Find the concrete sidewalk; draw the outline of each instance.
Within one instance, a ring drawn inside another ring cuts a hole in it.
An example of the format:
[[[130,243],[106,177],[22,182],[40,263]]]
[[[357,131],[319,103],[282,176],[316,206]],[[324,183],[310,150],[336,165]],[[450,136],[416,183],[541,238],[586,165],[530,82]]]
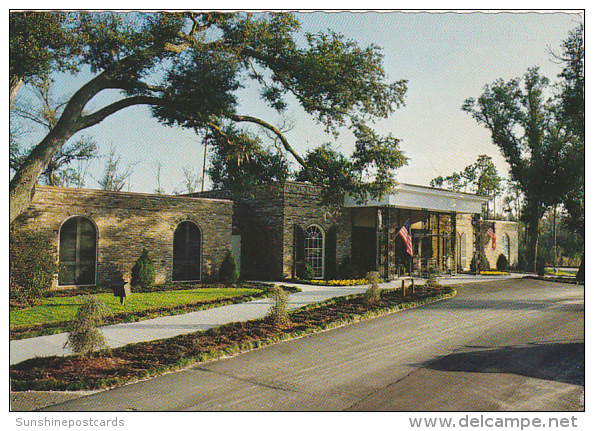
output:
[[[104,334],[109,347],[114,348],[129,344],[168,338],[197,331],[201,331],[233,322],[246,321],[261,318],[266,315],[272,304],[272,300],[267,298],[179,315],[161,317],[135,322],[110,325],[102,328]],[[60,356],[71,355],[72,351],[63,347],[67,337],[67,333],[61,333],[52,335],[10,341],[10,365],[35,357]],[[335,286],[337,287],[285,283],[281,282],[276,284],[299,287],[302,291],[289,295],[289,305],[291,309],[326,300],[330,298],[365,292],[369,285],[355,286]],[[440,284],[455,284],[485,281],[503,278],[500,277],[458,275],[458,276],[440,278]],[[401,280],[394,281],[380,284],[383,289],[397,288],[401,287]],[[415,284],[420,285],[424,284],[424,280],[415,278]],[[517,274],[505,276],[515,278],[523,275]]]

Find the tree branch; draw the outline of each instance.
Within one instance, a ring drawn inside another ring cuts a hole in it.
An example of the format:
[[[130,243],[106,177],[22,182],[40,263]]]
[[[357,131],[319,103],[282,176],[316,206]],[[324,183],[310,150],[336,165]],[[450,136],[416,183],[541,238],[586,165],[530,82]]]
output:
[[[291,146],[286,138],[278,128],[258,118],[249,116],[233,114],[228,116],[228,118],[235,122],[248,122],[252,123],[257,124],[267,129],[272,132],[278,137],[282,144],[285,150],[291,154],[294,158],[307,172],[311,178],[311,173],[309,168],[303,159]]]
[[[138,105],[166,105],[168,102],[161,98],[152,96],[136,96],[117,101],[89,115],[81,116],[78,121],[80,130],[90,127],[99,123],[109,116],[127,107]]]

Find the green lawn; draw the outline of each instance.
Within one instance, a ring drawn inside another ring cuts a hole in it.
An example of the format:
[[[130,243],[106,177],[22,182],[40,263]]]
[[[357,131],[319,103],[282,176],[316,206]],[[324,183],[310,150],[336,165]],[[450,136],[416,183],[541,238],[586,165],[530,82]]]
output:
[[[172,307],[186,304],[232,298],[239,296],[256,294],[262,292],[258,289],[240,288],[196,288],[198,289],[163,291],[140,293],[134,293],[126,300],[125,305],[121,305],[119,299],[111,293],[101,293],[95,295],[115,313],[135,312],[162,307]],[[81,296],[73,296],[69,297],[56,297],[44,298],[38,306],[10,311],[10,328],[25,327],[33,325],[54,322],[69,321],[73,319],[78,308],[82,303]]]
[[[571,277],[575,277],[577,273],[577,269],[569,268],[571,269],[566,269],[560,268],[555,272],[554,268],[545,268],[545,275],[553,275]]]

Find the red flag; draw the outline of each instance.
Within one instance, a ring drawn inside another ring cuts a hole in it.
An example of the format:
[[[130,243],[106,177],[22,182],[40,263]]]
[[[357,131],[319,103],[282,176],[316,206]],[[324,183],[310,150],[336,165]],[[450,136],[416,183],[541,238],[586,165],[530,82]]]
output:
[[[408,254],[412,256],[413,256],[412,242],[412,238],[410,228],[410,224],[409,220],[407,220],[399,231],[398,233],[403,239],[406,245]]]
[[[487,235],[491,238],[492,242],[492,249],[495,250],[496,248],[496,242],[495,227],[495,223],[492,223],[486,232]]]

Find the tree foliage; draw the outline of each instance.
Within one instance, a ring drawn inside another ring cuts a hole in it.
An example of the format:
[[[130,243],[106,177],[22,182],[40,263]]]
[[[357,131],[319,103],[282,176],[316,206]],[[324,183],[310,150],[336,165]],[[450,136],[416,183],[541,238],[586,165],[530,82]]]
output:
[[[249,151],[255,165],[261,160],[279,169],[281,162],[271,161],[271,154],[279,154],[286,162],[291,158],[308,172],[309,167],[277,126],[268,121],[243,112],[238,100],[238,92],[248,85],[258,89],[261,99],[281,115],[293,103],[297,103],[329,132],[335,135],[348,130],[356,137],[357,147],[353,156],[353,181],[361,195],[370,192],[375,195],[387,191],[394,181],[393,170],[401,165],[403,158],[395,138],[378,136],[368,125],[373,119],[386,117],[405,102],[406,81],[387,82],[381,50],[376,46],[362,47],[334,32],[311,34],[301,32],[296,16],[285,13],[250,14],[246,13],[133,13],[93,12],[69,14],[68,24],[55,24],[66,36],[77,35],[72,38],[65,38],[69,64],[73,67],[87,66],[95,75],[70,98],[54,128],[33,150],[13,177],[10,187],[11,221],[27,207],[35,183],[53,156],[74,133],[95,125],[114,113],[132,105],[150,105],[155,117],[165,124],[192,128],[211,142],[217,142],[223,154],[228,147],[237,146]],[[90,100],[104,90],[119,90],[121,98],[93,112],[85,111]],[[274,153],[268,144],[267,150],[245,130],[247,125],[272,133],[281,152]],[[36,58],[13,57],[11,43],[11,70],[19,68],[38,73],[27,67],[28,62],[36,63]],[[29,15],[14,17],[14,26],[29,26]],[[307,179],[319,181],[321,175],[310,172]]]
[[[58,12],[11,12],[9,18],[9,38],[10,60],[9,66],[10,88],[10,104],[12,105],[22,84],[36,80],[46,80],[53,70],[76,70],[76,58],[80,44],[77,29],[69,14]]]
[[[530,68],[521,79],[513,79],[507,82],[500,79],[485,87],[483,94],[477,99],[470,98],[465,101],[463,108],[490,131],[493,142],[498,146],[510,168],[510,176],[518,185],[524,196],[523,219],[527,223],[529,240],[528,251],[528,263],[531,268],[535,268],[539,222],[546,209],[558,203],[567,186],[567,172],[563,157],[567,147],[567,135],[558,115],[558,106],[546,94],[551,90],[548,79],[540,75],[538,68]]]
[[[45,184],[53,186],[72,186],[83,187],[85,180],[86,169],[90,161],[97,157],[97,144],[90,136],[82,135],[74,141],[70,141],[56,152],[41,175],[41,179]],[[28,100],[14,104],[11,108],[11,114],[39,125],[49,132],[54,128],[66,103],[56,100],[53,90],[54,86],[51,80],[45,78],[35,80],[31,85],[36,100]],[[11,122],[10,147],[10,165],[11,173],[18,171],[32,149],[28,148],[22,149],[22,143],[27,133],[21,122]]]
[[[563,70],[560,75],[561,81],[560,83],[561,91],[560,97],[561,101],[561,112],[566,126],[572,133],[583,141],[585,136],[585,80],[584,61],[585,57],[584,42],[584,26],[582,22],[577,28],[570,32],[569,37],[563,42],[561,55],[557,57],[563,62],[564,66]]]
[[[466,167],[463,171],[454,173],[447,177],[438,176],[429,182],[432,187],[441,187],[445,185],[450,190],[476,193],[481,196],[487,196],[493,198],[501,192],[502,188],[501,184],[502,180],[498,173],[497,169],[490,156],[484,155],[480,155],[475,163]],[[488,214],[488,204],[487,206],[487,216]]]
[[[9,258],[10,266],[9,276],[10,298],[28,305],[34,305],[52,286],[53,279],[57,269],[56,259],[50,247],[48,238],[41,233],[20,231],[11,231],[9,241]]]
[[[224,130],[218,130],[207,134],[205,142],[211,150],[211,162],[208,173],[214,188],[228,189],[242,195],[251,191],[256,186],[273,181],[282,183],[289,178],[289,166],[286,159],[279,150],[266,147],[258,136],[248,132],[240,130],[230,125]]]
[[[575,266],[579,265],[580,259],[584,249],[584,237],[571,228],[567,220],[568,215],[566,211],[556,210],[548,210],[543,217],[540,228],[541,232],[539,238],[539,254],[542,254],[546,259],[547,264],[552,265],[566,265]]]
[[[585,234],[585,88],[584,55],[584,28],[583,23],[572,31],[562,45],[562,53],[559,57],[564,64],[564,68],[560,76],[561,80],[560,84],[561,90],[559,98],[561,107],[560,113],[568,134],[568,147],[564,154],[564,163],[570,174],[568,187],[562,197],[562,201],[568,213],[567,225],[584,238]]]
[[[480,155],[475,163],[466,167],[463,171],[451,175],[447,177],[438,176],[429,183],[433,187],[440,187],[444,185],[450,190],[476,193],[481,196],[492,196],[497,194],[501,189],[501,178],[498,173],[497,169],[490,156],[484,155]]]
[[[311,181],[315,183],[324,185],[324,197],[327,204],[341,203],[342,196],[347,193],[362,201],[370,197],[377,198],[383,195],[394,183],[393,171],[407,164],[407,159],[399,149],[399,140],[390,135],[383,137],[378,135],[369,127],[361,123],[353,126],[355,138],[355,149],[351,156],[347,157],[333,148],[330,143],[325,143],[307,153],[304,164],[296,175],[296,179],[302,181]]]

